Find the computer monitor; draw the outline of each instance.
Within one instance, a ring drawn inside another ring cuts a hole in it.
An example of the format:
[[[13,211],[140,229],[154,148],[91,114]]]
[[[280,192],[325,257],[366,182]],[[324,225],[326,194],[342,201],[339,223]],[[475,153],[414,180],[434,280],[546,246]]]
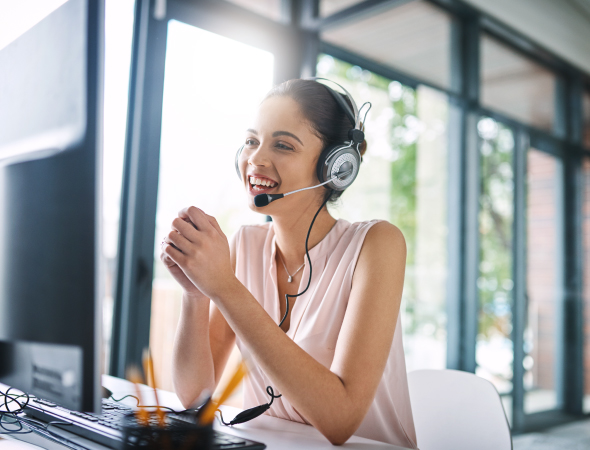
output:
[[[100,232],[102,84],[104,0],[69,0],[16,40],[0,51],[0,382],[74,410],[100,412],[102,270]]]

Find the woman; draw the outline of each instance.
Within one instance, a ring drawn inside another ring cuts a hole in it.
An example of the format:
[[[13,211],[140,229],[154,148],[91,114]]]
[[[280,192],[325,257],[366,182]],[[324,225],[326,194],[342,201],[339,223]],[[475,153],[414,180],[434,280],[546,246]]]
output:
[[[283,193],[319,184],[316,166],[321,154],[328,146],[346,141],[351,124],[343,108],[324,85],[312,80],[292,80],[275,87],[261,104],[251,128],[247,131],[238,162],[240,177],[249,195],[249,208],[272,217],[271,223],[242,227],[230,244],[214,218],[194,206],[180,211],[163,243],[161,259],[183,289],[182,310],[175,343],[173,372],[176,392],[186,407],[195,401],[203,389],[215,390],[236,339],[243,356],[249,360],[250,372],[244,386],[244,408],[269,402],[265,387],[270,385],[283,396],[274,400],[268,414],[313,425],[333,444],[343,444],[353,434],[416,449],[416,440],[409,399],[399,317],[406,253],[405,241],[399,229],[385,221],[353,223],[334,219],[322,204],[340,194],[323,188],[306,190],[258,208],[253,198],[260,193]],[[287,310],[285,294],[295,295],[306,287],[310,270],[305,256],[306,237],[316,212],[317,216],[309,236],[309,256],[313,267],[309,290],[301,297],[290,297]],[[366,142],[359,148],[364,154]]]

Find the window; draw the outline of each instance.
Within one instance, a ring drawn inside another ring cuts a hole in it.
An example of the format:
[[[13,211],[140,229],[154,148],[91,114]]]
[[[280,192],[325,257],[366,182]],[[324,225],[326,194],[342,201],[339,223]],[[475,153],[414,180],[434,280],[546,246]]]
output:
[[[557,79],[553,73],[491,37],[484,34],[481,38],[481,53],[480,57],[481,67],[480,92],[482,105],[496,111],[503,113],[512,118],[541,129],[552,132],[555,122],[555,102]]]
[[[451,88],[451,30],[453,18],[445,12],[425,1],[416,0],[361,19],[328,29],[321,34],[321,39],[329,43],[376,62],[444,88]]]
[[[427,368],[443,369],[446,365],[446,294],[447,268],[447,127],[448,105],[446,96],[435,90],[421,86],[416,90],[326,55],[321,55],[317,68],[317,75],[336,81],[348,89],[359,104],[369,100],[373,106],[366,119],[367,150],[357,180],[343,195],[338,206],[331,209],[332,215],[352,222],[377,218],[387,220],[399,227],[405,236],[408,251],[402,308],[402,318],[407,370]]]
[[[501,395],[512,396],[512,379],[513,347],[512,342],[513,266],[514,180],[513,168],[514,148],[514,135],[511,129],[490,118],[484,117],[478,121],[478,134],[480,138],[480,207],[479,216],[480,250],[479,276],[477,281],[479,296],[479,323],[476,349],[477,375],[491,381]]]
[[[527,221],[527,258],[526,262],[527,292],[527,320],[524,338],[525,354],[523,365],[525,370],[524,381],[525,394],[524,409],[526,414],[558,408],[557,393],[558,389],[556,372],[564,364],[559,360],[558,333],[558,307],[561,303],[559,296],[562,290],[562,261],[560,244],[560,219],[558,207],[558,189],[560,181],[561,162],[553,156],[532,148],[528,150],[527,163],[527,203],[526,207]]]
[[[162,388],[172,390],[171,367],[173,342],[180,311],[182,291],[159,259],[161,238],[170,230],[170,225],[180,209],[194,205],[215,216],[228,239],[242,224],[261,222],[266,218],[249,210],[241,184],[238,180],[234,166],[235,154],[242,142],[249,118],[272,85],[273,73],[273,58],[272,54],[177,21],[169,21],[165,72],[159,180],[156,222],[154,277],[152,287],[152,308],[150,334],[150,346],[153,351],[156,375]],[[257,70],[243,70],[255,61]],[[236,83],[236,73],[241,75]]]

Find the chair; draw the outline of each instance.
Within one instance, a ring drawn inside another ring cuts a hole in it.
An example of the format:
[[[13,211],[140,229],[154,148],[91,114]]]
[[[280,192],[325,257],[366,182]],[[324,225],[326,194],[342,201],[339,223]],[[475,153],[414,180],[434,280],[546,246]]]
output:
[[[409,392],[419,450],[512,450],[512,442],[510,430],[499,395],[491,383],[471,373],[453,370],[419,370],[408,373]]]

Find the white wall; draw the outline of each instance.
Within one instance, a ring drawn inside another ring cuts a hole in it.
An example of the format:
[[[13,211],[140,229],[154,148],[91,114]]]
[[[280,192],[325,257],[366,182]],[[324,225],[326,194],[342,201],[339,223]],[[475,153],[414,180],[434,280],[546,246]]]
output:
[[[463,0],[467,3],[486,13],[528,37],[547,50],[589,74],[590,74],[590,0]]]

